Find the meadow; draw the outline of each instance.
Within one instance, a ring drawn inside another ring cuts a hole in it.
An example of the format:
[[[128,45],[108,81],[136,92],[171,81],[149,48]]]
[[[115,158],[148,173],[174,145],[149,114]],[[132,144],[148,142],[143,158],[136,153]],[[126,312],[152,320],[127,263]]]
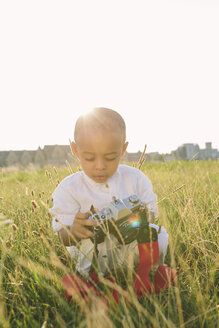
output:
[[[167,263],[179,271],[175,287],[170,287],[167,291],[147,296],[139,302],[133,292],[133,287],[130,281],[126,281],[127,292],[120,303],[116,308],[112,306],[109,310],[99,300],[94,298],[91,305],[79,300],[77,304],[67,302],[61,282],[63,276],[74,271],[74,263],[63,246],[52,232],[49,209],[52,205],[52,194],[57,184],[66,176],[75,170],[69,167],[59,169],[51,167],[29,171],[21,171],[10,173],[0,172],[0,327],[49,327],[93,327],[97,328],[114,327],[192,327],[218,327],[219,317],[218,292],[219,288],[219,260],[218,243],[219,197],[219,163],[215,161],[195,161],[185,162],[178,161],[167,163],[144,163],[140,169],[151,179],[159,201],[159,217],[157,222],[166,227],[169,234],[169,249]],[[122,281],[117,281],[119,292],[123,287]]]

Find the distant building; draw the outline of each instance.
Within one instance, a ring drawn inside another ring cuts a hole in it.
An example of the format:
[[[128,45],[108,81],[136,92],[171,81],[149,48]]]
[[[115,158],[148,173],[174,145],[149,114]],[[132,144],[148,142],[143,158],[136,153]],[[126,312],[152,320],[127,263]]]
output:
[[[58,166],[65,166],[67,160],[70,165],[78,165],[78,161],[71,151],[70,146],[66,145],[45,145],[43,149],[39,147],[36,151],[31,150],[31,151],[26,150],[18,151],[0,151],[0,167],[15,166],[27,167],[30,163],[39,167],[43,167],[47,165]],[[157,152],[146,153],[143,158],[147,161],[158,162],[164,161],[168,162],[174,160],[193,160],[191,159],[200,160],[219,160],[219,150],[212,148],[212,142],[206,142],[205,149],[200,149],[197,144],[189,143],[184,144],[180,146],[174,151],[171,152],[171,154],[160,154]],[[122,158],[122,163],[133,162],[138,162],[143,152],[139,151],[135,153],[130,153],[126,152]]]
[[[73,155],[72,157],[70,146],[66,145],[45,145],[43,151],[45,157],[45,161],[47,165],[61,165],[59,166],[65,165],[66,161],[67,160],[71,162],[72,162],[73,159]]]
[[[139,151],[135,153],[130,153],[126,152],[122,158],[122,161],[125,162],[137,162],[140,158],[142,153],[143,152]]]
[[[159,152],[152,152],[147,154],[146,155],[146,159],[149,161],[154,162],[158,162],[163,161],[161,153],[160,155]]]
[[[198,145],[197,144],[187,143],[179,147],[174,151],[173,152],[176,159],[187,160],[195,159],[196,160],[215,160],[219,159],[219,153],[217,149],[213,149],[212,147],[212,143],[210,142],[206,142],[205,145],[205,149],[200,149]]]
[[[176,159],[187,160],[189,160],[193,158],[199,153],[199,146],[197,144],[187,143],[177,148],[176,152],[175,150],[175,155]]]
[[[209,159],[215,160],[219,158],[219,153],[217,149],[213,149],[212,147],[212,143],[210,142],[206,142],[205,144],[206,148],[204,149],[200,149],[199,156],[199,158],[200,160]]]
[[[30,151],[26,150],[20,151],[0,151],[0,167],[15,166],[15,165],[25,167],[29,165],[30,163],[39,167],[43,167],[47,165],[60,166],[64,166],[67,160],[71,164],[76,163],[76,160],[72,154],[70,148],[70,146],[66,145],[45,145],[43,149],[39,148],[35,151]]]

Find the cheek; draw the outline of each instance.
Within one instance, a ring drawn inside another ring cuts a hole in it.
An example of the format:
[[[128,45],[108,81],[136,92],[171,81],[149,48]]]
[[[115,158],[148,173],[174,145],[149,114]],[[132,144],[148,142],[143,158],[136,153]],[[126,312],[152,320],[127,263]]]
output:
[[[115,171],[117,168],[119,164],[119,160],[115,161],[108,166],[112,171]]]
[[[90,170],[92,166],[91,163],[90,163],[86,161],[81,161],[81,165],[83,169],[84,170],[89,171]]]

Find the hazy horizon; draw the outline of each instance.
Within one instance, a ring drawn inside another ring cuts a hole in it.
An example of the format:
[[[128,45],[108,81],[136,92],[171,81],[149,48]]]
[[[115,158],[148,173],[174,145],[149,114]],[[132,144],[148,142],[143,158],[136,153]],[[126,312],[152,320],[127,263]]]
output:
[[[31,149],[0,149],[0,152],[5,151],[35,151],[39,148],[43,149],[46,146],[68,146],[68,144],[46,144],[39,146],[34,149],[30,148]],[[139,151],[143,152],[143,149],[140,149],[130,150],[128,146],[127,151],[132,153],[136,152],[137,153]],[[172,149],[166,152],[162,152],[164,153],[170,153],[175,150],[180,146],[187,143],[182,143],[184,144],[178,145],[178,146],[176,149]],[[206,146],[205,144],[202,148],[198,143],[198,145],[200,149],[204,149]],[[212,144],[212,148],[215,149],[215,148],[219,150],[219,149]],[[151,152],[157,152],[163,154],[157,150]],[[146,153],[148,153],[147,148],[146,146]],[[190,143],[195,144],[195,143],[190,142]],[[208,142],[212,142],[210,141],[205,141]]]

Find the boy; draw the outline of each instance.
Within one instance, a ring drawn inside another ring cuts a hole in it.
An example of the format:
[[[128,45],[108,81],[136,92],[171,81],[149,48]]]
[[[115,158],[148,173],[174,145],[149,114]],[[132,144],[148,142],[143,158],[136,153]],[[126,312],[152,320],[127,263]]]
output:
[[[149,211],[150,222],[158,216],[157,202],[157,198],[153,191],[152,185],[149,179],[138,169],[124,165],[118,165],[127,148],[128,144],[126,140],[126,128],[124,120],[116,111],[105,108],[96,108],[91,112],[84,116],[80,116],[76,122],[74,134],[74,141],[71,145],[73,151],[79,160],[81,165],[82,170],[65,178],[56,189],[53,195],[53,201],[54,205],[51,211],[53,217],[52,226],[55,233],[58,233],[60,240],[66,247],[72,257],[77,258],[77,270],[83,277],[87,278],[90,272],[94,249],[93,243],[91,239],[94,235],[88,227],[97,226],[97,223],[87,219],[91,214],[90,209],[92,205],[99,210],[108,206],[113,197],[123,199],[135,194],[145,203]],[[121,245],[114,236],[106,236],[105,241],[98,245],[98,260],[99,270],[103,275],[118,267],[129,267],[132,260],[136,266],[139,258],[137,243],[136,240],[127,245]],[[163,263],[167,248],[168,242],[168,235],[165,229],[151,224],[157,231],[159,230],[158,238],[160,262]]]

